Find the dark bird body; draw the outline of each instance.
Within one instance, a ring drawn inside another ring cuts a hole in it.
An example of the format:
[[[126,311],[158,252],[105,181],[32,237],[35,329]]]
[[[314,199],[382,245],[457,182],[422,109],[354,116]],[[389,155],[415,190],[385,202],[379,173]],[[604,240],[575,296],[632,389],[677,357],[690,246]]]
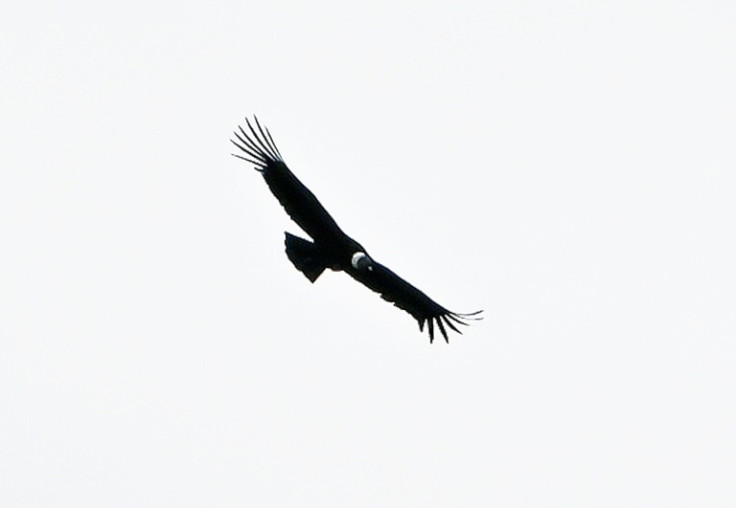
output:
[[[314,241],[309,241],[286,232],[285,243],[287,256],[297,269],[313,283],[326,268],[338,271],[343,271],[399,308],[409,313],[418,321],[420,332],[427,323],[430,341],[433,342],[435,322],[446,342],[448,338],[446,327],[461,333],[455,325],[467,325],[464,320],[481,318],[475,317],[480,311],[469,314],[454,313],[437,304],[421,291],[401,278],[388,268],[374,261],[360,244],[344,233],[310,190],[301,183],[285,164],[269,132],[255,120],[255,127],[246,119],[247,131],[240,126],[234,134],[237,140],[231,140],[244,154],[235,156],[253,164],[262,175],[271,191],[289,215]]]

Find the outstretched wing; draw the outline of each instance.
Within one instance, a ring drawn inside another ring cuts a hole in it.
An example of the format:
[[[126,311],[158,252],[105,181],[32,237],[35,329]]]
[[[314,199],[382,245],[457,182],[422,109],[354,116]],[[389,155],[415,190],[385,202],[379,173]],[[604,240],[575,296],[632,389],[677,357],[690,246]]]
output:
[[[331,240],[344,235],[336,223],[310,190],[301,183],[285,164],[267,128],[262,128],[255,116],[255,128],[246,117],[247,132],[241,125],[234,133],[236,140],[231,139],[232,143],[242,151],[244,155],[232,154],[236,157],[255,165],[255,169],[261,173],[272,192],[292,219],[310,236],[315,240]]]
[[[355,279],[374,291],[381,294],[383,299],[393,303],[397,307],[409,313],[418,321],[420,330],[423,331],[426,322],[431,343],[434,339],[434,329],[436,323],[445,341],[449,343],[447,332],[447,327],[462,335],[462,333],[455,325],[468,326],[467,320],[477,320],[482,319],[479,315],[482,311],[465,314],[452,312],[435,302],[424,293],[383,265],[373,261],[371,270],[351,270],[347,272]]]

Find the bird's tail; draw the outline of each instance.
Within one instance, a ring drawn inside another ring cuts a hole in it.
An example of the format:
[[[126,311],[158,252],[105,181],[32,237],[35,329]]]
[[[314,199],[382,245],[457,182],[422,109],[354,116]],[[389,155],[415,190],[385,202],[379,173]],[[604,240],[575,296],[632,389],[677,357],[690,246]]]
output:
[[[286,254],[295,267],[300,271],[313,283],[327,267],[324,258],[314,243],[286,232],[285,237]]]

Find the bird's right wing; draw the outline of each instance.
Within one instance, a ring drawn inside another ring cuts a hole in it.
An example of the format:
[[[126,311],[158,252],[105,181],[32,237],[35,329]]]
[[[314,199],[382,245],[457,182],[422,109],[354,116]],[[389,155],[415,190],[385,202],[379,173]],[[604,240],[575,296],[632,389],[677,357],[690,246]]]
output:
[[[458,333],[462,333],[455,325],[467,326],[466,320],[482,319],[479,315],[482,311],[465,314],[452,312],[437,303],[420,290],[383,265],[373,261],[371,270],[348,270],[349,275],[372,290],[380,294],[382,298],[412,315],[418,321],[420,332],[427,325],[430,341],[434,341],[434,330],[436,325],[446,342],[449,342],[446,327]]]
[[[242,151],[244,155],[232,154],[236,157],[255,165],[255,169],[262,174],[271,191],[281,204],[292,219],[311,237],[315,240],[329,240],[338,238],[344,235],[337,224],[309,189],[301,183],[285,164],[267,128],[262,128],[254,116],[256,129],[246,118],[247,131],[240,126],[234,133],[237,141],[230,139],[232,143]]]

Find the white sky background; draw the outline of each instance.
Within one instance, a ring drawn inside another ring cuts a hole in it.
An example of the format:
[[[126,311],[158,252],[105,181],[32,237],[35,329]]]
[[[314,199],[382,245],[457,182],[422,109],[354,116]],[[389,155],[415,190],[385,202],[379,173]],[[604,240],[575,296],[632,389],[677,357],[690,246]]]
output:
[[[0,506],[733,506],[736,501],[735,319],[736,11],[731,2],[291,2],[227,3],[16,3],[0,24],[0,240]],[[299,232],[250,166],[230,156],[231,129],[253,112],[269,127],[290,168],[313,190],[341,226],[374,256],[454,311],[485,309],[486,318],[446,344],[419,334],[414,320],[342,274],[329,272],[311,286],[283,254],[283,231]]]

